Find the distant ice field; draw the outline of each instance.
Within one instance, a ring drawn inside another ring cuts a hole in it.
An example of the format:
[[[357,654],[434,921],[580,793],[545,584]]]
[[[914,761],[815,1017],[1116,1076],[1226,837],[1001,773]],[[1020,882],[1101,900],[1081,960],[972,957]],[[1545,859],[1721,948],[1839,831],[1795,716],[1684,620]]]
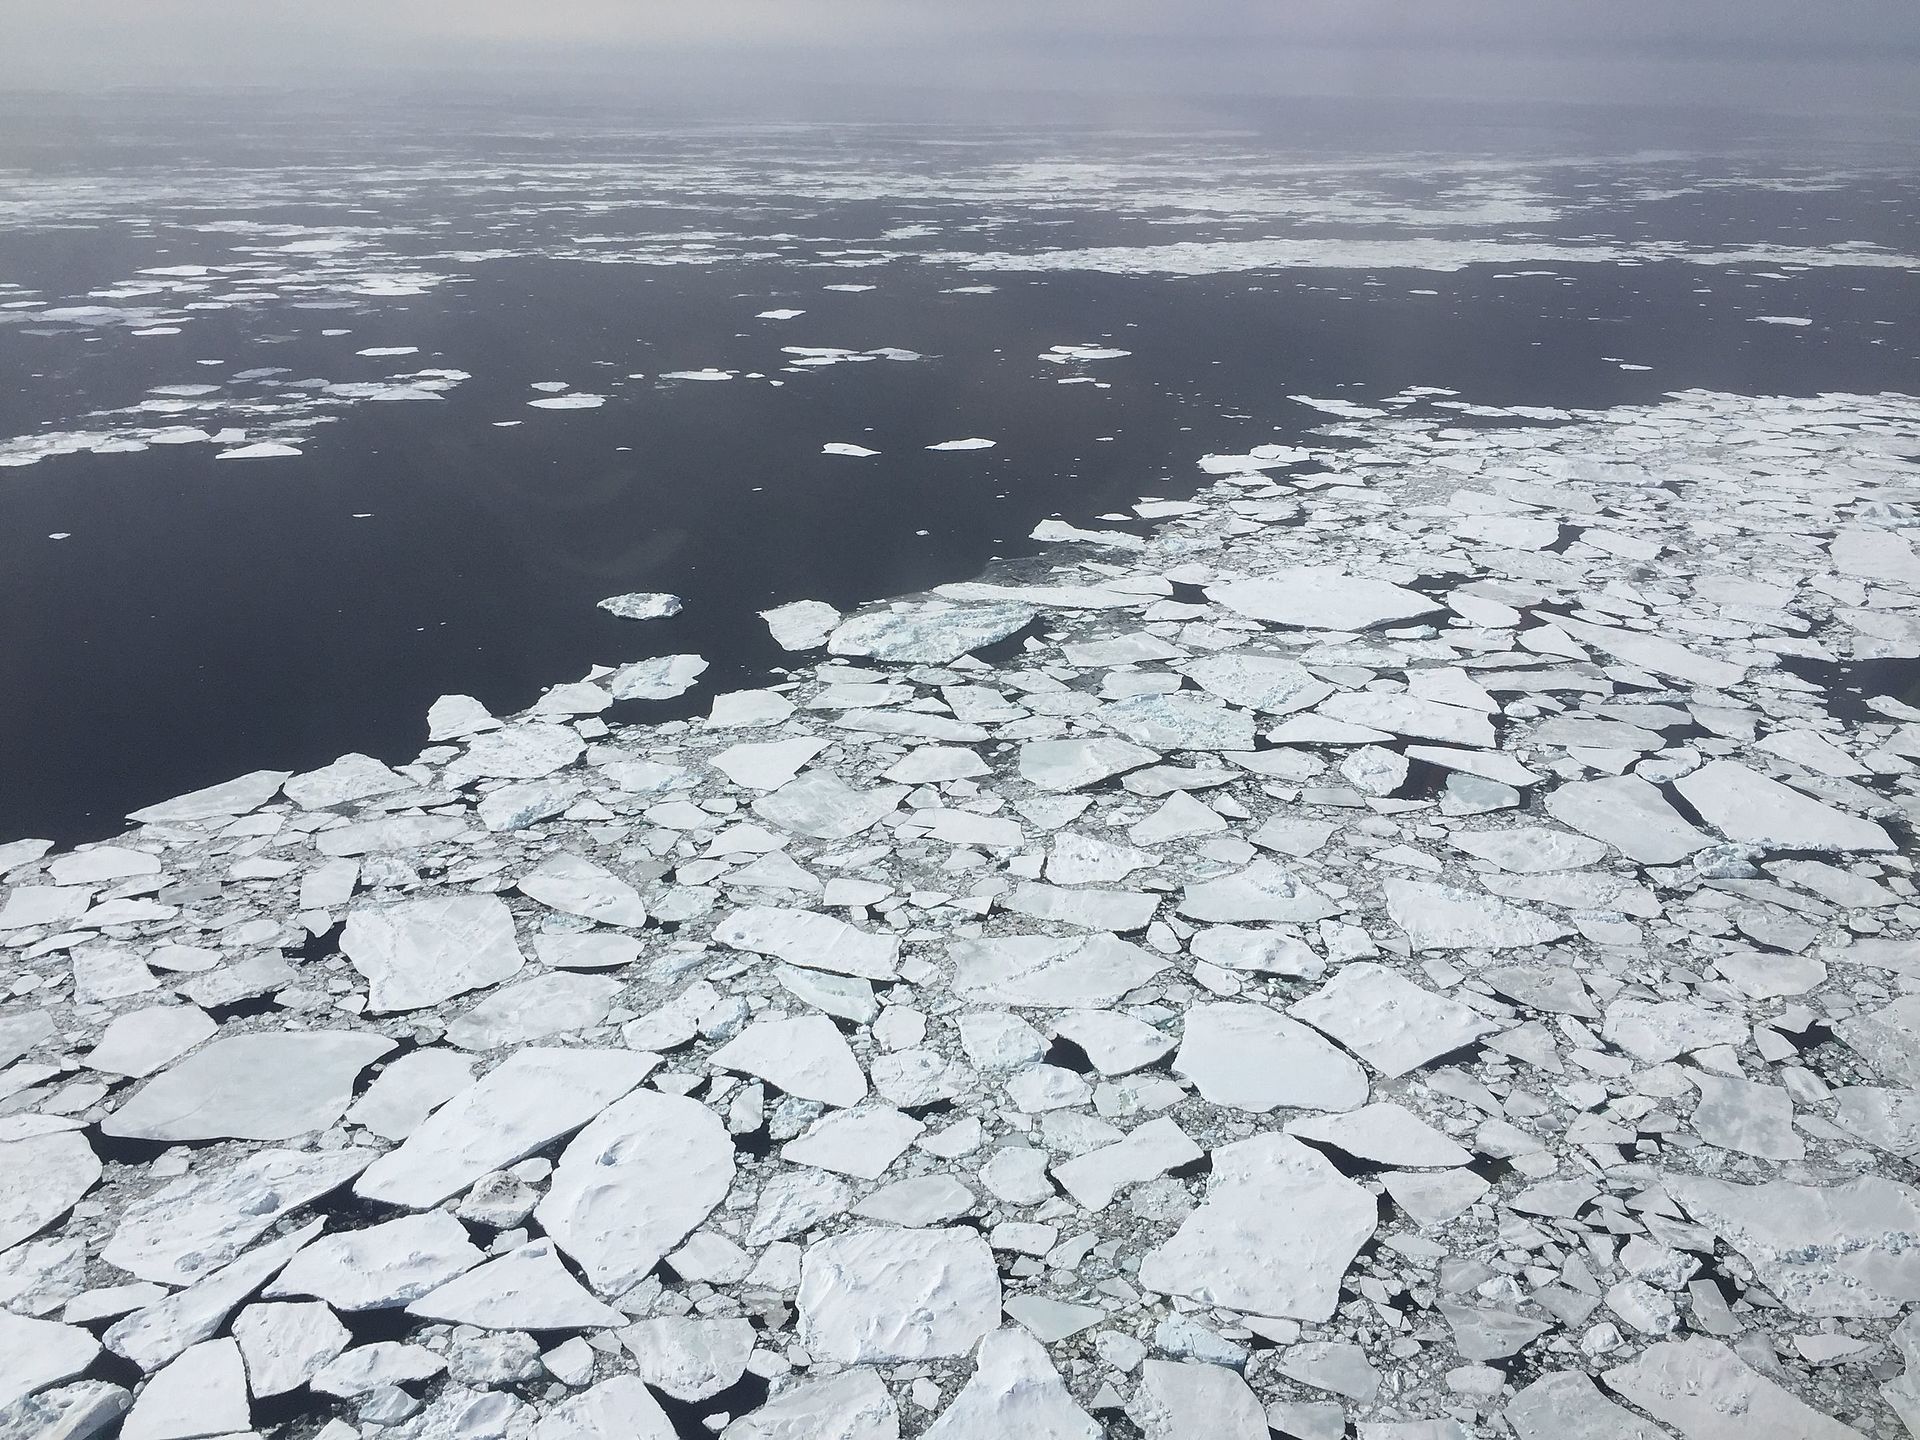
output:
[[[789,130],[602,137],[589,158],[495,161],[414,151],[358,164],[206,164],[0,172],[0,733],[0,837],[109,835],[128,809],[254,768],[309,768],[352,749],[400,761],[418,751],[433,698],[468,693],[503,714],[597,665],[695,653],[710,663],[695,689],[644,714],[693,713],[784,663],[758,612],[796,600],[853,604],[973,577],[1092,527],[1146,534],[1137,501],[1177,502],[1208,478],[1202,458],[1291,445],[1338,418],[1391,412],[1480,424],[1516,406],[1538,416],[1650,402],[1682,389],[1778,396],[1916,391],[1916,169],[1851,157],[1790,167],[1684,156],[1483,161],[1387,154],[1331,162],[1281,156],[1247,136],[827,134]],[[635,624],[597,606],[634,592],[681,596],[678,614]]]

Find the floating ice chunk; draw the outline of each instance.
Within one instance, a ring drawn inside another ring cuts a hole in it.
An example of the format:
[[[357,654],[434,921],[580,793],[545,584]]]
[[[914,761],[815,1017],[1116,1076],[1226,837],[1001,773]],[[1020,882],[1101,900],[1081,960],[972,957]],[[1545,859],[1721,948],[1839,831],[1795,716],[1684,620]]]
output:
[[[1794,1106],[1786,1090],[1739,1077],[1696,1072],[1688,1076],[1702,1094],[1691,1120],[1695,1131],[1710,1144],[1766,1160],[1797,1160],[1805,1157],[1805,1143],[1794,1127]]]
[[[128,877],[160,874],[162,867],[158,857],[142,850],[102,845],[56,857],[47,865],[47,875],[58,886],[96,884]]]
[[[1700,655],[1671,640],[1648,632],[1618,629],[1562,617],[1558,628],[1628,664],[1693,685],[1721,688],[1739,684],[1746,676],[1746,667]]]
[[[709,668],[707,660],[697,655],[680,654],[652,658],[620,667],[607,680],[614,701],[673,699],[691,689],[701,675]]]
[[[518,880],[517,885],[522,894],[564,913],[579,915],[607,925],[636,928],[646,924],[646,909],[637,890],[604,868],[575,854],[563,852],[551,856]]]
[[[352,1335],[323,1302],[250,1304],[234,1319],[232,1330],[244,1360],[249,1391],[259,1399],[285,1394],[309,1383],[319,1371],[347,1349]]]
[[[997,443],[990,439],[975,437],[963,439],[939,442],[924,447],[931,451],[964,451],[994,448]]]
[[[874,980],[891,980],[897,978],[901,943],[897,936],[872,934],[834,918],[809,911],[769,906],[754,906],[732,912],[715,927],[714,940],[730,948],[768,955],[802,967]]]
[[[458,895],[432,897],[352,910],[340,940],[341,951],[359,973],[369,980],[368,1008],[375,1013],[391,1013],[435,1006],[457,995],[496,984],[516,974],[524,964],[511,914],[502,900],[490,895]]]
[[[576,762],[586,748],[584,742],[573,729],[559,725],[535,722],[517,724],[473,738],[466,754],[448,765],[444,776],[449,785],[464,785],[475,779],[493,778],[526,780],[539,779]]]
[[[830,771],[816,770],[802,775],[752,803],[752,812],[771,823],[796,834],[831,840],[847,840],[869,829],[895,810],[908,791],[906,786],[884,786],[863,790],[850,786]]]
[[[99,1179],[103,1168],[84,1134],[77,1131],[59,1131],[0,1142],[0,1254],[43,1229],[81,1200]]]
[[[926,664],[947,664],[970,652],[1002,641],[1018,633],[1035,619],[1037,612],[1030,606],[1013,602],[960,607],[926,604],[869,612],[841,623],[828,640],[830,654]]]
[[[339,1310],[353,1312],[400,1307],[480,1264],[486,1255],[471,1243],[465,1226],[444,1211],[428,1211],[355,1230],[325,1235],[299,1253],[263,1293],[270,1298],[312,1296]]]
[[[1332,696],[1318,706],[1317,713],[1351,724],[1393,734],[1465,747],[1490,748],[1497,742],[1491,719],[1480,712],[1407,695],[1366,692],[1348,692]]]
[[[954,993],[973,1002],[1027,1007],[1075,1009],[1110,1005],[1166,968],[1165,960],[1109,934],[1084,939],[1037,936],[1008,936],[956,942],[949,951],[955,966]]]
[[[786,320],[796,318],[807,313],[801,309],[779,308],[756,313],[755,318],[778,320]]]
[[[1590,1378],[1578,1371],[1562,1371],[1543,1376],[1514,1395],[1507,1405],[1504,1416],[1519,1440],[1668,1440],[1668,1434],[1606,1398]]]
[[[258,771],[131,812],[127,818],[138,823],[157,824],[185,823],[247,814],[265,804],[278,793],[292,772]]]
[[[1663,1181],[1666,1192],[1698,1223],[1715,1233],[1753,1265],[1760,1281],[1794,1314],[1816,1317],[1887,1317],[1920,1298],[1920,1257],[1910,1240],[1920,1229],[1920,1199],[1912,1189],[1879,1175],[1862,1176],[1844,1184],[1823,1187],[1778,1180],[1747,1186],[1709,1177],[1668,1174]]]
[[[1602,1377],[1609,1389],[1692,1440],[1862,1440],[1860,1432],[1818,1412],[1741,1360],[1730,1348],[1704,1336],[1657,1342],[1628,1364],[1606,1371]]]
[[[1909,541],[1892,531],[1857,527],[1844,527],[1829,544],[1829,552],[1836,568],[1841,574],[1913,587],[1920,584],[1920,558]]]
[[[633,1356],[638,1373],[644,1380],[675,1400],[691,1403],[719,1394],[740,1379],[753,1352],[757,1331],[745,1317],[714,1319],[668,1316],[635,1323],[620,1332],[620,1339]]]
[[[1099,718],[1131,742],[1164,750],[1249,751],[1254,748],[1254,718],[1248,711],[1232,709],[1208,697],[1187,694],[1140,695],[1103,706]]]
[[[385,1065],[377,1078],[348,1110],[345,1120],[389,1141],[403,1140],[431,1112],[473,1083],[473,1059],[445,1048],[433,1047],[414,1050]]]
[[[1238,923],[1261,921],[1303,924],[1340,914],[1341,906],[1310,883],[1272,860],[1258,859],[1234,874],[1187,885],[1178,908],[1181,915],[1207,922]]]
[[[848,442],[828,442],[822,445],[822,454],[856,458],[866,458],[878,455],[879,451]]]
[[[1770,315],[1749,317],[1750,323],[1759,323],[1795,327],[1804,327],[1812,325],[1812,321],[1809,317],[1777,316]]]
[[[1198,931],[1190,942],[1191,951],[1197,958],[1226,969],[1258,974],[1276,974],[1317,980],[1325,969],[1324,962],[1299,938],[1279,931],[1217,924]]]
[[[504,832],[521,830],[561,814],[574,804],[581,794],[581,785],[571,782],[530,782],[522,784],[509,784],[489,792],[475,806],[476,812],[489,831]]]
[[[1344,965],[1318,991],[1291,1006],[1289,1012],[1333,1038],[1388,1078],[1397,1077],[1504,1028],[1460,1003],[1434,994],[1386,967],[1365,961]]]
[[[597,607],[623,619],[644,620],[671,617],[680,613],[685,606],[680,596],[669,593],[655,592],[636,592],[607,598],[597,602]]]
[[[1076,543],[1125,551],[1143,551],[1147,545],[1144,539],[1124,531],[1085,529],[1061,521],[1049,519],[1041,521],[1030,533],[1031,539],[1051,543]]]
[[[1542,945],[1574,934],[1573,928],[1537,913],[1455,887],[1400,879],[1388,879],[1383,887],[1388,914],[1403,930],[1416,951],[1456,949],[1498,950]]]
[[[603,977],[571,973],[540,974],[493,991],[447,1025],[447,1042],[469,1051],[493,1050],[551,1036],[582,1032],[604,1023],[623,986]]]
[[[1338,631],[1362,631],[1381,625],[1406,622],[1442,609],[1441,603],[1408,589],[1369,577],[1356,577],[1331,568],[1298,567],[1255,578],[1231,581],[1206,587],[1208,598],[1241,615],[1290,627]]]
[[[645,1278],[666,1254],[699,1226],[725,1197],[735,1175],[734,1145],[719,1117],[697,1101],[641,1089],[605,1109],[572,1140],[562,1154],[547,1194],[535,1211],[542,1227],[603,1293],[618,1296]]]
[[[1477,831],[1456,830],[1449,841],[1457,849],[1489,861],[1510,873],[1532,874],[1582,868],[1595,864],[1607,854],[1607,845],[1597,840],[1539,826],[1522,826],[1505,829]]]
[[[754,1021],[710,1056],[714,1068],[732,1070],[766,1079],[790,1094],[844,1108],[858,1104],[868,1093],[867,1079],[841,1032],[826,1015],[814,1014],[788,1019]]]
[[[827,742],[809,737],[798,737],[788,740],[736,745],[712,757],[708,762],[740,787],[761,791],[776,790],[791,781],[804,766],[827,747]]]
[[[760,1408],[731,1422],[722,1434],[722,1440],[899,1440],[898,1411],[884,1381],[872,1369],[848,1369],[834,1375],[807,1375],[779,1390]],[[632,1431],[609,1432],[605,1440],[626,1440]],[[661,1430],[661,1440],[670,1440],[671,1431]],[[640,1440],[654,1440],[654,1436],[641,1432]]]
[[[0,909],[0,931],[14,930],[43,925],[59,925],[85,916],[95,891],[86,887],[71,887],[20,885],[13,888],[4,907]]]
[[[501,728],[501,723],[475,698],[463,695],[449,695],[438,698],[428,710],[429,741],[433,742],[463,738],[480,733]]]
[[[1290,395],[1286,397],[1296,403],[1327,413],[1345,418],[1366,419],[1383,417],[1388,414],[1387,410],[1361,405],[1355,402],[1339,399],[1320,399],[1302,395]]]
[[[185,1286],[231,1262],[283,1216],[345,1185],[375,1157],[370,1149],[309,1152],[270,1149],[194,1170],[126,1206],[100,1257],[109,1264],[151,1282]]]
[[[1656,1064],[1677,1058],[1681,1054],[1722,1045],[1740,1045],[1747,1037],[1747,1028],[1738,1017],[1681,1001],[1647,1002],[1627,996],[1608,1004],[1603,1030],[1604,1039],[1639,1059]]]
[[[855,1214],[913,1228],[924,1228],[963,1216],[975,1209],[977,1202],[973,1192],[948,1174],[934,1174],[901,1181],[878,1189],[852,1208]]]
[[[841,613],[833,607],[818,601],[795,601],[760,613],[777,644],[790,652],[817,648],[827,642],[828,637],[841,622]]]
[[[1262,1005],[1247,1003],[1211,1003],[1193,1006],[1185,1016],[1182,1044],[1173,1064],[1174,1072],[1193,1081],[1203,1097],[1216,1104],[1262,1114],[1279,1107],[1345,1111],[1365,1103],[1369,1087],[1364,1071],[1355,1061],[1304,1025]]]
[[[303,453],[297,446],[283,442],[261,441],[218,452],[213,458],[217,460],[250,460],[270,458],[297,458]]]
[[[420,849],[446,842],[467,832],[468,827],[464,820],[454,815],[399,814],[380,819],[337,826],[321,831],[314,843],[321,854],[339,858]]]
[[[990,1333],[980,1344],[974,1372],[944,1412],[923,1433],[926,1440],[1098,1440],[1106,1433],[1075,1402],[1042,1344],[1025,1331],[1009,1328]]]
[[[972,778],[992,773],[990,767],[971,749],[961,746],[927,745],[912,751],[887,769],[882,778],[898,783],[917,785]]]
[[[1449,1168],[1467,1165],[1472,1159],[1470,1152],[1402,1106],[1391,1102],[1379,1102],[1338,1114],[1294,1120],[1286,1124],[1286,1132],[1298,1138],[1325,1143],[1359,1159],[1377,1164],[1417,1168]]]
[[[451,1280],[407,1306],[408,1315],[489,1329],[518,1331],[605,1328],[625,1324],[627,1316],[598,1300],[567,1271],[555,1252],[555,1241],[548,1239],[525,1245]]]
[[[326,1221],[316,1219],[291,1233],[254,1249],[185,1288],[114,1323],[103,1336],[107,1347],[150,1373],[219,1330],[228,1317],[324,1228]]]
[[[694,370],[682,370],[662,372],[659,378],[666,380],[676,380],[706,382],[716,382],[729,381],[736,377],[737,371],[708,367]]]
[[[1142,1366],[1142,1381],[1127,1412],[1140,1426],[1146,1440],[1185,1440],[1204,1435],[1211,1440],[1269,1440],[1266,1414],[1253,1392],[1236,1371],[1221,1365],[1151,1359]]]
[[[583,1125],[638,1084],[658,1062],[658,1055],[614,1049],[570,1050],[529,1047],[514,1054],[420,1123],[398,1148],[381,1157],[356,1181],[355,1192],[370,1200],[415,1209],[427,1209],[460,1192],[482,1176],[510,1165]]]
[[[1052,1175],[1081,1206],[1096,1212],[1110,1204],[1123,1188],[1151,1181],[1168,1172],[1200,1160],[1204,1154],[1170,1117],[1163,1116],[1141,1124],[1118,1141],[1052,1165]]]
[[[1087,929],[1127,933],[1145,928],[1160,904],[1158,896],[1144,892],[1065,888],[1029,882],[1018,884],[999,902],[1010,913],[1051,920]]]
[[[605,396],[580,392],[545,397],[527,402],[530,407],[551,410],[572,410],[597,408],[605,404]]]
[[[763,728],[782,723],[792,715],[795,707],[784,695],[773,689],[761,689],[727,692],[715,696],[707,721],[709,728]]]
[[[419,353],[419,348],[415,346],[387,346],[383,347],[371,347],[355,351],[356,355],[362,357],[390,357],[401,356]]]
[[[1022,745],[1019,758],[1020,775],[1038,789],[1055,792],[1065,792],[1090,787],[1108,779],[1159,761],[1160,753],[1113,737],[1036,741]]]
[[[1138,1282],[1147,1289],[1253,1314],[1322,1322],[1332,1318],[1347,1267],[1374,1232],[1379,1215],[1375,1198],[1304,1144],[1283,1134],[1268,1133],[1215,1148],[1206,1198],[1171,1238],[1142,1257]]]
[[[1591,781],[1563,784],[1548,794],[1544,804],[1549,815],[1575,830],[1607,843],[1641,864],[1659,865],[1674,863],[1712,844],[1710,838],[1692,827],[1650,783],[1632,774]]]
[[[1700,815],[1730,840],[1782,849],[1824,851],[1890,851],[1898,848],[1890,835],[1877,823],[1849,816],[1732,760],[1718,760],[1680,778],[1675,785]]]
[[[355,801],[408,789],[415,783],[370,756],[351,752],[321,768],[291,777],[282,784],[285,795],[302,809],[313,810],[335,807]]]
[[[1221,475],[1233,475],[1294,465],[1312,459],[1315,452],[1308,449],[1263,443],[1244,455],[1207,454],[1198,461],[1199,466],[1206,474]]]
[[[891,1107],[878,1106],[831,1112],[814,1123],[804,1134],[782,1147],[781,1158],[796,1164],[809,1165],[866,1180],[878,1179],[926,1128],[918,1121]]]
[[[115,1137],[173,1142],[227,1139],[278,1140],[327,1128],[340,1118],[351,1101],[353,1084],[361,1071],[394,1048],[394,1042],[377,1034],[343,1031],[279,1031],[226,1036],[207,1045],[147,1083],[101,1123],[102,1132]]]
[[[237,1343],[231,1337],[197,1343],[152,1376],[138,1396],[119,1433],[127,1440],[178,1440],[182,1437],[237,1434],[249,1430],[251,1417],[244,1363]]]
[[[990,1248],[977,1231],[965,1229],[914,1230],[885,1228],[850,1231],[816,1243],[803,1256],[798,1302],[801,1340],[814,1355],[843,1364],[883,1364],[964,1356],[998,1324],[1001,1302],[1000,1280]]]
[[[1126,350],[1092,344],[1053,345],[1037,357],[1049,363],[1060,364],[1089,362],[1127,357],[1131,352]]]
[[[1177,664],[1171,667],[1190,677],[1204,690],[1233,704],[1268,713],[1283,714],[1319,703],[1332,689],[1296,660],[1282,656],[1235,650]]]
[[[88,1068],[134,1078],[145,1077],[213,1035],[218,1027],[206,1012],[193,1005],[166,1005],[125,1012],[110,1023],[84,1061]]]

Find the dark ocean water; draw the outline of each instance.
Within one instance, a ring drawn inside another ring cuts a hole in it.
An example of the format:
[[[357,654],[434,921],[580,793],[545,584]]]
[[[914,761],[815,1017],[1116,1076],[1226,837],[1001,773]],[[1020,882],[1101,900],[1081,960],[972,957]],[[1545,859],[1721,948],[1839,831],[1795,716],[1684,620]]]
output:
[[[1365,401],[1414,385],[1449,387],[1476,404],[1588,407],[1644,403],[1692,386],[1767,395],[1916,388],[1914,278],[1902,270],[1820,266],[1756,278],[1684,263],[1157,276],[969,271],[951,263],[805,263],[732,258],[708,265],[594,264],[519,248],[427,291],[314,310],[280,299],[197,314],[178,334],[133,338],[126,328],[0,327],[0,438],[74,427],[155,387],[261,367],[349,382],[434,366],[470,375],[434,402],[351,404],[314,429],[298,458],[217,464],[207,444],[59,456],[0,471],[0,840],[35,834],[70,842],[115,833],[126,810],[254,768],[306,769],[353,749],[404,762],[425,742],[425,709],[441,693],[471,693],[502,714],[590,667],[680,650],[706,655],[714,668],[679,706],[628,707],[635,716],[703,712],[713,693],[759,682],[786,662],[755,612],[797,598],[842,606],[975,576],[993,560],[1043,552],[1027,533],[1049,515],[1084,524],[1147,496],[1180,497],[1202,482],[1199,455],[1295,439],[1332,418],[1285,399],[1291,393]],[[1806,193],[1768,190],[1618,201],[1608,227],[1679,239],[1770,236],[1780,243],[1897,242],[1913,219],[1905,188],[1863,181]],[[149,266],[218,262],[233,237],[122,216],[60,226],[29,218],[0,230],[0,280],[67,305]],[[555,235],[638,228],[804,236],[818,250],[931,218],[950,251],[970,220],[968,205],[839,200],[717,212],[711,201],[557,210],[565,178],[543,176],[540,205]],[[462,215],[452,193],[423,206],[390,182],[321,207],[252,206],[258,225],[341,225],[343,213],[422,227],[419,248],[485,247],[498,210]],[[989,249],[1165,240],[1088,208],[1041,215],[1002,204]],[[668,621],[622,622],[594,609],[599,598],[636,589],[678,592],[687,608]],[[783,372],[784,345],[909,349],[924,356]],[[1105,343],[1132,353],[1077,369],[1042,363],[1040,352],[1067,343]],[[608,397],[598,410],[529,409],[543,380]],[[660,381],[660,372],[710,366],[786,381]],[[976,435],[994,449],[934,454],[925,445]],[[870,460],[821,455],[830,440],[881,450]],[[1756,313],[1814,317],[1807,328],[1751,323]],[[356,350],[416,346],[404,359],[356,356]],[[787,322],[753,318],[777,306],[807,311]]]

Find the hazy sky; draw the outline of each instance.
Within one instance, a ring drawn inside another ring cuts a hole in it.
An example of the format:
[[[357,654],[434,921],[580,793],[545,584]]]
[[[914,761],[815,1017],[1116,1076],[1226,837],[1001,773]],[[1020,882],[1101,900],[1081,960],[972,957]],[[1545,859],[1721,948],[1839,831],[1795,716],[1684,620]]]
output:
[[[919,94],[931,103],[990,111],[995,93],[1186,98],[1306,94],[1755,105],[1811,113],[1920,112],[1920,4],[1913,0],[897,0],[0,0],[0,87],[78,89],[101,85],[326,87],[368,85],[616,91],[732,107],[805,109],[809,97]]]

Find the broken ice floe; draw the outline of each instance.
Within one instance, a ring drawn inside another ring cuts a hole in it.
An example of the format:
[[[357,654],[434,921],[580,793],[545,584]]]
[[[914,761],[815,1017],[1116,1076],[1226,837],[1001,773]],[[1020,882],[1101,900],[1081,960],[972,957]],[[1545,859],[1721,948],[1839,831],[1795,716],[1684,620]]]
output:
[[[1871,1436],[1918,1417],[1920,946],[1910,857],[1920,714],[1890,695],[1834,705],[1809,675],[1898,648],[1920,581],[1908,529],[1920,414],[1898,397],[1773,401],[1685,394],[1654,406],[1484,426],[1327,411],[1356,447],[1314,457],[1365,482],[1319,489],[1315,532],[1238,509],[1282,457],[1223,457],[1219,488],[1164,513],[1161,533],[1025,583],[985,581],[850,614],[804,599],[765,612],[795,666],[777,687],[718,695],[705,717],[647,726],[599,719],[610,703],[684,695],[707,662],[674,654],[594,673],[505,718],[457,695],[432,707],[430,748],[409,765],[352,755],[300,774],[266,770],[143,809],[123,839],[66,853],[34,841],[0,848],[0,930],[14,966],[0,1030],[0,1388],[0,1421],[24,1434],[258,1429],[291,1412],[345,1434],[668,1435],[686,1406],[726,1437],[1146,1434],[1434,1436]]]

